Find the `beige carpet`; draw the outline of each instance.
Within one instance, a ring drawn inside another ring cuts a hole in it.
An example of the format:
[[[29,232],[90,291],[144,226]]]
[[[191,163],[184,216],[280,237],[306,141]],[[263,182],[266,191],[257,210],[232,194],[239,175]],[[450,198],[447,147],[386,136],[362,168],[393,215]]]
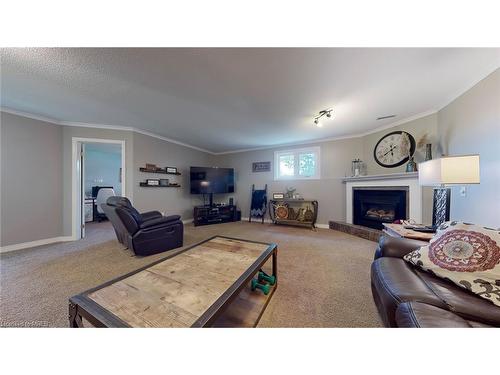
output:
[[[377,327],[381,326],[371,295],[369,273],[375,247],[375,243],[343,233],[327,229],[319,229],[315,232],[308,229],[255,223],[238,222],[193,228],[192,224],[185,226],[185,245],[187,246],[217,234],[247,239],[277,243],[279,250],[278,260],[280,284],[259,323],[259,327]],[[0,259],[0,326],[67,327],[68,303],[69,297],[163,257],[168,253],[163,253],[148,257],[135,257],[115,240],[114,233],[109,223],[89,225],[87,239],[78,242],[50,245],[3,254]]]

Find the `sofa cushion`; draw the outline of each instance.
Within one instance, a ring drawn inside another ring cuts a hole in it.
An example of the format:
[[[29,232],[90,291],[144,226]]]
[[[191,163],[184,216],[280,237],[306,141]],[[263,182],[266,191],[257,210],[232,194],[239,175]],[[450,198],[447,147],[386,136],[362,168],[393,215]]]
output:
[[[447,305],[429,288],[415,272],[412,266],[408,265],[402,258],[383,257],[375,260],[372,264],[372,269],[371,273],[373,294],[385,324],[389,326],[395,326],[395,313],[397,308],[400,303],[410,301],[419,301],[438,306],[446,309]]]
[[[489,325],[500,326],[500,308],[486,300],[481,298],[467,290],[459,287],[451,281],[438,277],[426,271],[415,268],[415,272],[428,287],[448,306],[447,309],[455,313],[465,319],[472,319]]]
[[[396,312],[396,322],[398,327],[409,328],[471,328],[472,326],[468,321],[451,312],[438,307],[423,303],[415,302],[406,302],[399,305]]]
[[[438,276],[451,281],[457,285],[470,291],[500,307],[500,234],[498,230],[489,229],[475,225],[457,222],[451,222],[443,225],[429,244],[404,256],[405,260],[417,266]]]

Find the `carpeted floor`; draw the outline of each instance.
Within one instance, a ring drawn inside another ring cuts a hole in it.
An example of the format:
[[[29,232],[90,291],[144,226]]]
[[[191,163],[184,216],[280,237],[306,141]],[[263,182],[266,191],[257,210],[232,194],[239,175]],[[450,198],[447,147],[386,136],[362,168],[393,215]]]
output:
[[[279,252],[278,260],[280,284],[261,319],[258,327],[377,327],[381,326],[371,294],[369,274],[375,243],[343,233],[327,229],[319,229],[315,232],[308,229],[255,223],[239,222],[193,228],[192,224],[185,225],[185,245],[187,246],[217,234],[252,240],[278,243]],[[112,228],[108,222],[88,226],[86,239],[77,242],[56,244],[2,254],[0,260],[0,326],[41,327],[67,327],[68,301],[69,297],[164,257],[166,253],[145,257],[135,257],[116,241]]]

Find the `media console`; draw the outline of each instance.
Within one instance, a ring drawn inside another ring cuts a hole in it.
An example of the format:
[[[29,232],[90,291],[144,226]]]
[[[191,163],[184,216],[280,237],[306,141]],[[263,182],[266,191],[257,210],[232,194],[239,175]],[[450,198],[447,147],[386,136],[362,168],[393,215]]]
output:
[[[235,205],[223,205],[219,206],[195,206],[193,216],[194,226],[214,224],[230,222],[241,220],[241,213],[237,209]]]

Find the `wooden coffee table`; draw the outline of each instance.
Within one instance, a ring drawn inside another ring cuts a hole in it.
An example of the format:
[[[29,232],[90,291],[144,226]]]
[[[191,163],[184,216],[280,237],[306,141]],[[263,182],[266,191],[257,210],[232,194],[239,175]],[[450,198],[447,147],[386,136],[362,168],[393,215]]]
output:
[[[215,236],[144,267],[75,296],[69,298],[69,321],[71,327],[83,327],[85,321],[96,327],[249,327],[256,326],[269,301],[277,287],[277,245],[220,236]],[[276,281],[266,296],[261,290],[250,291],[250,282],[261,269],[276,277]]]

